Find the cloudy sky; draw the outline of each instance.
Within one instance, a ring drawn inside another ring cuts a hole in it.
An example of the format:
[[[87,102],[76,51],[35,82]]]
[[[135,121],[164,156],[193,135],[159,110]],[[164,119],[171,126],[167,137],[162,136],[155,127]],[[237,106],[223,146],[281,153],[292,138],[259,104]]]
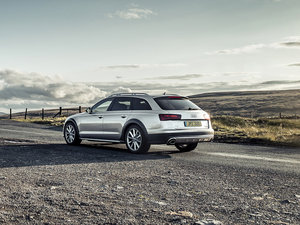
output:
[[[138,0],[134,1],[120,0],[10,0],[0,0],[0,111],[6,111],[11,107],[15,109],[64,106],[65,105],[89,105],[113,92],[143,91],[156,94],[167,91],[186,95],[217,91],[284,89],[300,88],[300,0],[150,0]]]

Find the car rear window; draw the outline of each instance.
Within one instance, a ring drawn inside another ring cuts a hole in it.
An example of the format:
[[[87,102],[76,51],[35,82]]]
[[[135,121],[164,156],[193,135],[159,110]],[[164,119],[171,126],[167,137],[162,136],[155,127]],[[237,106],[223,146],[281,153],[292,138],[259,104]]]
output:
[[[195,104],[186,98],[185,97],[173,96],[168,96],[166,97],[159,97],[154,99],[161,109],[166,110],[199,110],[200,108]]]

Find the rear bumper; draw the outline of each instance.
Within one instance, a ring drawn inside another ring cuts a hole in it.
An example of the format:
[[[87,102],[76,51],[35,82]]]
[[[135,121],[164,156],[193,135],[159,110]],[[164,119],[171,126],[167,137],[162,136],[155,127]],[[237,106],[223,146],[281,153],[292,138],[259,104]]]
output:
[[[208,130],[210,131],[192,132],[172,133],[152,134],[148,135],[150,144],[168,144],[183,143],[200,142],[209,141],[213,140],[214,136],[214,131],[212,130]]]

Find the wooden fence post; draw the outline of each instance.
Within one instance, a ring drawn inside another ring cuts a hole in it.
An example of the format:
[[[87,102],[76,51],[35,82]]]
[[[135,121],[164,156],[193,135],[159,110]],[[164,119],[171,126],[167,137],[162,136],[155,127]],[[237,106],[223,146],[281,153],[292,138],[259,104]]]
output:
[[[12,119],[12,109],[10,107],[10,114],[9,119]]]
[[[44,108],[42,108],[42,120],[44,120]]]
[[[282,116],[281,111],[279,114],[279,117],[281,120]]]
[[[26,107],[25,112],[24,118],[26,121],[27,117],[27,109]]]
[[[79,113],[81,113],[81,109],[82,110],[80,105],[79,108]]]
[[[59,114],[61,117],[62,113],[62,107],[59,107]]]

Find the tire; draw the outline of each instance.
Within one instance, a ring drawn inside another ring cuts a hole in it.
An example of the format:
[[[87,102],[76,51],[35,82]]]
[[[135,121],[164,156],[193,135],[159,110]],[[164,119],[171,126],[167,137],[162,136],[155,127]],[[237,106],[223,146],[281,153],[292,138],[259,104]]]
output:
[[[181,152],[188,152],[193,150],[197,147],[198,143],[196,142],[197,143],[193,143],[179,144],[175,144],[176,148]]]
[[[132,125],[126,130],[125,137],[125,142],[128,150],[132,153],[147,153],[151,145],[149,144],[148,139],[145,133],[140,126],[136,125]]]
[[[64,136],[65,140],[68,145],[78,145],[80,144],[82,140],[79,137],[79,133],[76,125],[72,122],[67,122],[64,127]]]

